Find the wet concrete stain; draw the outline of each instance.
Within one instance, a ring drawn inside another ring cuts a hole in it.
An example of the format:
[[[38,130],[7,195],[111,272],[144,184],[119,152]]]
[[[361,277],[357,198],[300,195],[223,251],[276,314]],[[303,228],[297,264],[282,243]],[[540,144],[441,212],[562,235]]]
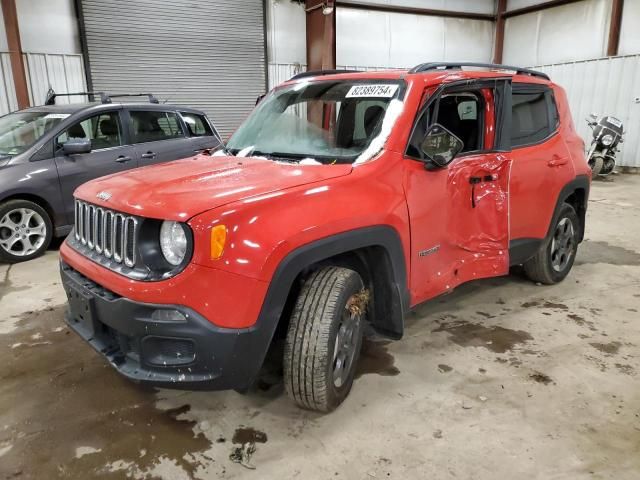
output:
[[[548,375],[540,372],[535,372],[531,374],[528,377],[538,383],[541,383],[545,385],[548,385],[554,382],[553,381]]]
[[[581,244],[579,248],[575,263],[576,265],[587,264],[604,263],[614,265],[640,266],[640,253],[619,246],[611,245],[607,242],[599,241],[584,240]]]
[[[628,364],[624,364],[616,363],[615,366],[620,372],[624,374],[633,376],[635,374],[635,370],[632,366]]]
[[[33,335],[40,335],[43,345],[21,348],[0,348],[0,424],[8,426],[0,432],[0,443],[7,442],[14,446],[0,461],[0,478],[9,477],[43,479],[57,476],[65,478],[92,478],[99,473],[101,478],[122,478],[131,472],[109,469],[110,463],[119,461],[124,465],[133,464],[138,472],[148,470],[164,458],[178,464],[191,477],[198,466],[192,455],[209,450],[211,443],[202,433],[195,434],[193,430],[196,423],[182,418],[190,409],[189,405],[166,411],[155,408],[156,398],[153,390],[140,387],[122,378],[88,346],[66,328],[56,331],[63,323],[64,305],[23,316],[16,332],[1,337],[4,344],[29,344]],[[79,447],[91,447],[92,453],[76,458],[75,453]]]
[[[568,307],[564,304],[551,302],[547,301],[541,306],[544,308],[553,309],[564,310],[568,310]]]
[[[605,354],[610,355],[614,355],[618,353],[620,348],[622,345],[620,342],[615,341],[607,343],[590,343],[590,345]]]
[[[511,350],[517,345],[521,344],[534,339],[531,335],[525,331],[508,329],[500,326],[495,326],[489,327],[479,324],[463,322],[448,324],[441,324],[438,328],[433,330],[433,332],[444,332],[448,333],[452,342],[463,347],[482,347],[496,353],[504,353]]]
[[[577,314],[568,314],[567,317],[569,319],[575,323],[579,326],[587,326],[591,331],[595,331],[597,330],[593,322],[587,320],[583,317]]]
[[[400,373],[399,369],[394,365],[395,361],[394,357],[387,351],[386,347],[391,342],[381,342],[364,339],[361,352],[356,371],[355,377],[359,378],[364,375],[369,374],[377,374],[383,376],[395,376]]]
[[[232,438],[232,443],[236,444],[255,443],[266,443],[268,439],[267,434],[263,432],[250,427],[242,426],[236,429]]]
[[[453,369],[453,368],[445,364],[439,364],[438,367],[438,371],[441,373],[447,373],[452,371]]]
[[[537,301],[530,301],[521,304],[521,307],[526,308],[530,308],[538,306],[540,303]]]
[[[28,290],[30,287],[26,285],[21,287],[13,287],[12,283],[10,279],[10,273],[13,265],[9,265],[6,270],[3,279],[0,283],[0,300],[5,296],[10,293],[18,292]]]

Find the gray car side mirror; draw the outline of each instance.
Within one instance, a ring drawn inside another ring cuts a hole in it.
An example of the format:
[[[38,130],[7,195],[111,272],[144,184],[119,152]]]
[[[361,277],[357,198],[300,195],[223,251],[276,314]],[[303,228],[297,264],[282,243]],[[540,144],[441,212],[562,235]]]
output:
[[[73,139],[69,140],[63,144],[63,154],[68,155],[81,154],[90,153],[92,149],[91,140],[87,139]]]

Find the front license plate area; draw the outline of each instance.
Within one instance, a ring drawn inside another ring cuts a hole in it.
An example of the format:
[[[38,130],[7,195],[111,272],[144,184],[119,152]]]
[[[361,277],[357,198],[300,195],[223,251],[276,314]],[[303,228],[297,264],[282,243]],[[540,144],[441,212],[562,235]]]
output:
[[[67,292],[70,311],[70,319],[74,326],[84,334],[88,338],[93,337],[95,331],[93,307],[93,299],[88,295],[79,290],[72,287],[68,287]]]

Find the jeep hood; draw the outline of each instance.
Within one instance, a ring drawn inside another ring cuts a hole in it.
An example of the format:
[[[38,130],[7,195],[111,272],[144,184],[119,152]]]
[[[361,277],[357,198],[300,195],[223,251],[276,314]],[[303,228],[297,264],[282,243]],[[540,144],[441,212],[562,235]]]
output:
[[[79,186],[74,196],[95,205],[144,217],[182,221],[208,210],[241,200],[349,174],[352,169],[352,165],[303,165],[278,162],[262,158],[200,155],[190,158],[132,170],[100,178]]]

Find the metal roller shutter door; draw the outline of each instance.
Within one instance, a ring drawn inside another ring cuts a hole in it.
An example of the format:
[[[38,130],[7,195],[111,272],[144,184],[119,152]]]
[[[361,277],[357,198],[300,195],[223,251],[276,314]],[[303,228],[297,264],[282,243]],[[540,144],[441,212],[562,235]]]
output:
[[[231,133],[251,111],[258,95],[264,93],[266,86],[264,20],[263,0],[209,0],[205,1],[183,0],[80,0],[80,12],[85,32],[87,54],[93,90],[121,93],[153,92],[162,101],[199,108],[208,114],[224,137]]]

